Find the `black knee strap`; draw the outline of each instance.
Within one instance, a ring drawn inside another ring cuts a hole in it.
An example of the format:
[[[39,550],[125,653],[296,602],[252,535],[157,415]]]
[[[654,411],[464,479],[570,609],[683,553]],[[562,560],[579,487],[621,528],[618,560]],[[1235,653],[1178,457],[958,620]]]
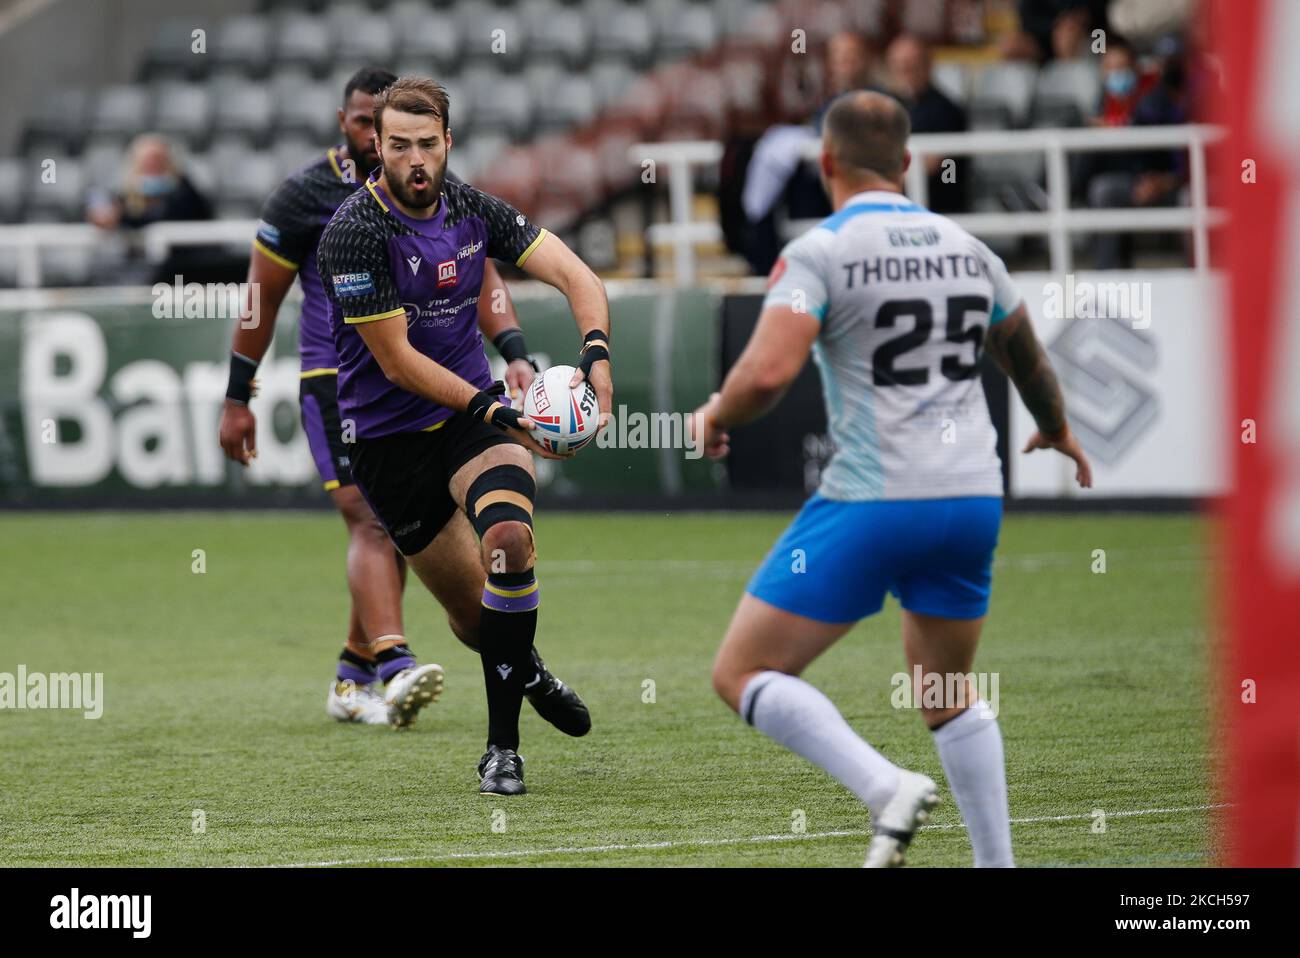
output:
[[[466,498],[466,513],[480,539],[493,524],[506,521],[520,521],[532,527],[532,515],[536,492],[535,481],[526,469],[516,465],[499,465],[488,469],[478,476],[470,486]]]

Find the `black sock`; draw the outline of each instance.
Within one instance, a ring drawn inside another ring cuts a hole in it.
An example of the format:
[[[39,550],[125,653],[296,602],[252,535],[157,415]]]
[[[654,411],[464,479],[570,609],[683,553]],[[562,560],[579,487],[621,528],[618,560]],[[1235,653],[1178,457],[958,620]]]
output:
[[[407,668],[413,667],[417,664],[414,654],[407,644],[403,643],[384,650],[376,654],[376,666],[379,677],[385,683],[389,682],[395,675]]]
[[[519,744],[518,724],[525,683],[531,681],[537,670],[533,667],[532,648],[536,628],[539,593],[533,570],[523,572],[490,574],[485,585],[479,632],[480,654],[484,672],[489,714],[488,744],[517,751]]]
[[[340,655],[336,675],[339,681],[352,681],[359,686],[366,686],[372,683],[376,677],[376,667],[374,662],[365,659],[345,646]]]

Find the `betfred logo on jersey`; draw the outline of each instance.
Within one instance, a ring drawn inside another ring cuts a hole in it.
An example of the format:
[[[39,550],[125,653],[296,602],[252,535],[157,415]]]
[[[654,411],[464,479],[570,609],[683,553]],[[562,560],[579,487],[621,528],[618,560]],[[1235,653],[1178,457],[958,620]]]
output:
[[[456,285],[457,279],[456,260],[449,260],[438,263],[437,268],[438,277],[437,282],[437,288]]]

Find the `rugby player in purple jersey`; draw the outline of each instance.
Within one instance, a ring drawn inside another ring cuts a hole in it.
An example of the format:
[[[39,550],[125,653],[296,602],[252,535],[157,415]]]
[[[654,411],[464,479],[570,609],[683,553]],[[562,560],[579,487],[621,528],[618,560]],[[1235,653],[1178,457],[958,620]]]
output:
[[[350,435],[339,415],[337,395],[338,361],[329,322],[330,308],[317,272],[316,249],[322,230],[340,204],[358,188],[378,162],[373,139],[373,96],[397,78],[385,69],[363,68],[348,81],[338,119],[344,142],[285,180],[266,201],[254,243],[249,279],[255,292],[256,323],[240,323],[234,334],[230,381],[220,428],[220,442],[229,457],[246,465],[256,454],[256,421],[248,405],[257,365],[270,345],[280,304],[298,276],[305,296],[298,329],[301,366],[300,402],[303,425],[322,481],[348,529],[347,574],[352,603],[346,641],[327,695],[327,712],[338,720],[405,727],[442,691],[442,669],[435,664],[418,665],[405,642],[401,607],[406,565],[354,484],[350,473]],[[512,390],[526,391],[535,373],[504,284],[490,261],[485,267],[484,290],[477,322],[508,362],[506,381]],[[543,714],[555,714],[557,706],[569,696],[538,660],[531,699]],[[386,683],[383,696],[370,689],[376,679]],[[560,708],[572,723],[579,720],[570,706]]]
[[[533,647],[539,604],[532,519],[536,491],[532,453],[547,455],[528,433],[532,424],[511,406],[490,374],[475,318],[488,258],[506,259],[565,294],[583,340],[572,385],[588,377],[596,391],[603,425],[612,407],[608,305],[602,282],[565,244],[501,200],[445,176],[452,142],[447,93],[430,78],[402,77],[375,97],[375,130],[381,168],[341,205],[321,236],[318,254],[321,280],[333,307],[331,322],[339,359],[340,414],[356,422],[351,474],[408,563],[446,610],[456,633],[479,647],[488,701],[487,749],[478,766],[481,794],[514,795],[525,791],[519,745],[519,710],[537,677]]]

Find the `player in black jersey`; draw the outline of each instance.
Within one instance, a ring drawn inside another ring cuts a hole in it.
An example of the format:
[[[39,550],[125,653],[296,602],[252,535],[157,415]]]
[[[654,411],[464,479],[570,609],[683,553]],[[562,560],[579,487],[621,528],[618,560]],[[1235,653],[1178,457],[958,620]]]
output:
[[[352,469],[359,486],[413,569],[446,610],[458,631],[475,636],[480,652],[488,702],[487,750],[479,763],[480,793],[511,796],[525,792],[519,725],[520,701],[532,694],[534,642],[540,595],[534,572],[533,506],[536,494],[532,451],[547,455],[528,434],[531,424],[494,389],[474,317],[488,258],[505,258],[564,293],[583,341],[571,387],[588,377],[598,399],[602,427],[612,406],[608,304],[602,282],[568,247],[501,199],[445,178],[451,140],[447,92],[427,77],[402,77],[376,97],[376,134],[382,165],[354,195],[345,200],[322,234],[319,255],[321,278],[333,307],[331,323],[339,356],[339,409],[358,424]]]
[[[249,280],[258,297],[256,321],[241,322],[234,334],[230,384],[220,429],[220,442],[230,458],[247,465],[256,454],[256,421],[248,405],[253,374],[272,340],[277,312],[295,277],[301,277],[304,300],[299,325],[301,368],[300,401],[303,425],[323,484],[344,519],[348,531],[347,572],[352,601],[347,637],[327,698],[327,713],[339,720],[404,727],[441,692],[442,669],[434,664],[418,665],[404,639],[401,606],[406,566],[352,480],[350,432],[337,409],[338,359],[329,325],[329,308],[317,272],[316,249],[324,224],[379,163],[373,140],[373,96],[396,79],[386,70],[364,67],[349,80],[338,116],[344,142],[285,180],[266,201],[254,243]],[[489,267],[478,324],[487,338],[492,338],[507,361],[506,384],[522,396],[535,374],[505,286],[495,268]],[[537,659],[538,680],[530,700],[548,717],[555,715],[556,702],[568,695]],[[376,677],[387,685],[383,697],[369,690]]]

